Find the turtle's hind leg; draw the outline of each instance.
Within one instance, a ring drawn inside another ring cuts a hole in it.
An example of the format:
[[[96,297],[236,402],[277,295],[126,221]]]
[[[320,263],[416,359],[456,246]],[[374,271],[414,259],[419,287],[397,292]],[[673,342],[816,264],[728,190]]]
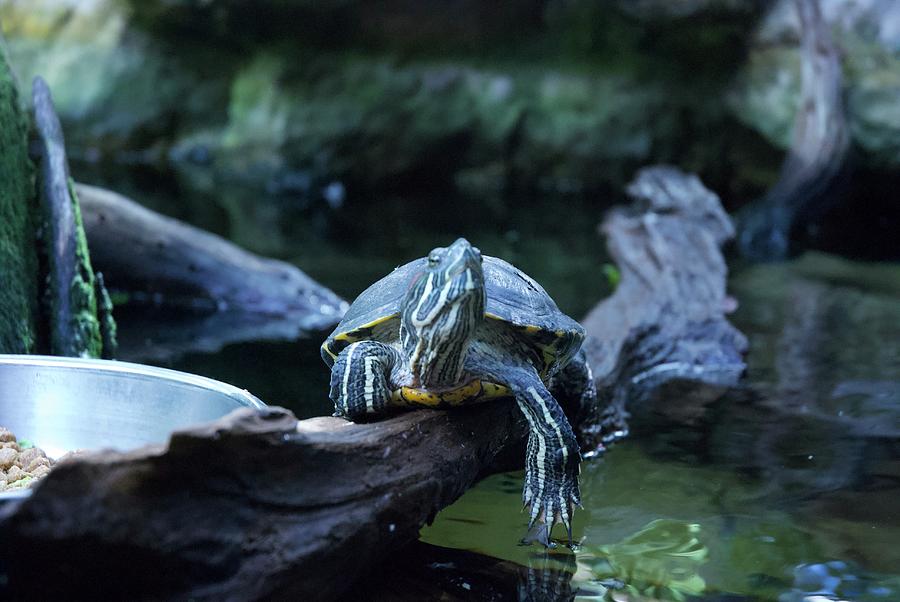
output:
[[[394,365],[399,359],[399,353],[391,347],[376,341],[360,341],[347,346],[338,356],[332,368],[329,396],[335,405],[335,416],[342,416],[354,421],[361,421],[387,411],[391,396],[391,387],[388,379]]]
[[[605,450],[604,442],[602,438],[602,421],[596,386],[591,367],[583,348],[552,379],[549,388],[564,410],[574,428],[585,458],[596,456]]]

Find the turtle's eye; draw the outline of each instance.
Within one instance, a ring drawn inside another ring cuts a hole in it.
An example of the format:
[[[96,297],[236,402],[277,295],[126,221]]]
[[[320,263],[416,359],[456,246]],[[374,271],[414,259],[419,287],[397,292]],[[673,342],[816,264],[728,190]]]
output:
[[[440,257],[439,254],[433,251],[428,256],[428,264],[430,267],[434,267],[438,265],[440,261]]]

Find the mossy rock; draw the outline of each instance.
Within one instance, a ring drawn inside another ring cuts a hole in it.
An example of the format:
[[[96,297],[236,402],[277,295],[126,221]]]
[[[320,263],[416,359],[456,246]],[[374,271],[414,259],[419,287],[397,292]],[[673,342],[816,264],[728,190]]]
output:
[[[29,116],[23,107],[17,82],[6,56],[4,42],[0,37],[0,283],[0,353],[46,353],[93,357],[110,356],[115,339],[114,324],[104,289],[97,283],[92,269],[78,204],[71,182],[65,174],[56,174],[63,184],[62,189],[55,192],[66,209],[65,213],[51,212],[49,201],[44,197],[44,211],[40,211],[36,167],[29,158]],[[61,232],[70,232],[73,237],[70,262],[73,266],[71,278],[66,277],[64,282],[49,276],[57,274],[61,255],[55,247],[61,239],[51,235],[62,224]],[[65,157],[59,125],[56,121],[54,135],[58,137],[57,162],[51,167],[47,159],[48,145],[42,145],[43,176],[65,164]],[[62,329],[67,335],[59,338],[55,322],[61,319],[66,322]],[[49,186],[45,183],[40,189],[46,198]],[[65,311],[59,311],[61,298],[65,299]],[[103,348],[104,339],[109,342],[107,350]],[[50,116],[56,120],[49,105]]]
[[[0,353],[31,353],[37,344],[38,295],[37,266],[34,220],[35,195],[33,166],[28,157],[28,126],[15,79],[5,54],[3,41],[0,37],[0,282]]]

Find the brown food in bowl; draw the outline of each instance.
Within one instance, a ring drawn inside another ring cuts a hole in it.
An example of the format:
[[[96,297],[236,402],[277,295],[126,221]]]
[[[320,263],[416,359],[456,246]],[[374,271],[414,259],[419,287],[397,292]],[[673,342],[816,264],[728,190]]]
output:
[[[49,473],[54,463],[42,449],[18,440],[10,430],[4,427],[0,427],[0,492],[17,490],[29,488]]]

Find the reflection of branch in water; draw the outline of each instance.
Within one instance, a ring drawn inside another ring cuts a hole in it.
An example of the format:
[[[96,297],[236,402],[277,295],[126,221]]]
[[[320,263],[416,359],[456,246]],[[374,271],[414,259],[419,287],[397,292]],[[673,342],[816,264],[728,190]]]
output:
[[[571,582],[576,566],[575,554],[566,548],[553,552],[542,551],[531,556],[527,566],[470,551],[440,547],[416,541],[392,554],[390,561],[374,570],[370,578],[363,581],[342,600],[370,600],[374,602],[418,602],[422,600],[442,600],[446,601],[485,600],[535,602],[568,602],[574,599]]]

